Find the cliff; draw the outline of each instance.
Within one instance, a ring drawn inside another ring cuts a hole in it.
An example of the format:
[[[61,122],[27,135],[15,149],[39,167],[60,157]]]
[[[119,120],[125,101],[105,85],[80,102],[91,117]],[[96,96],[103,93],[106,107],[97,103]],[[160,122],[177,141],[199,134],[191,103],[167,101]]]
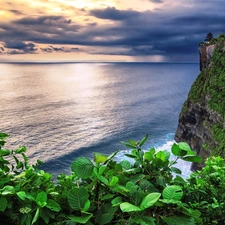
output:
[[[178,126],[175,135],[175,141],[186,141],[197,154],[203,158],[203,164],[194,164],[192,168],[193,170],[200,169],[204,164],[205,159],[212,155],[219,155],[225,158],[225,36],[220,34],[219,38],[214,39],[209,43],[203,43],[199,46],[200,62],[200,68],[201,72],[193,84],[186,100],[183,106],[179,116]]]

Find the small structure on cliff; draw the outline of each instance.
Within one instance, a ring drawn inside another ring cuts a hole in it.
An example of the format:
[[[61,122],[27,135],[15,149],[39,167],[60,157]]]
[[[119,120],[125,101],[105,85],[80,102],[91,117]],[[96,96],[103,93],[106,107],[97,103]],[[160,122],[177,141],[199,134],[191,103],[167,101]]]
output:
[[[203,164],[194,164],[192,170],[200,169],[204,164],[205,159],[212,155],[219,155],[225,158],[225,35],[221,34],[218,38],[212,38],[208,43],[203,43],[199,46],[200,62],[200,68],[201,72],[192,86],[187,99],[183,105],[182,110],[179,116],[179,120],[177,130],[175,136],[175,141],[186,141],[197,154],[203,158]]]

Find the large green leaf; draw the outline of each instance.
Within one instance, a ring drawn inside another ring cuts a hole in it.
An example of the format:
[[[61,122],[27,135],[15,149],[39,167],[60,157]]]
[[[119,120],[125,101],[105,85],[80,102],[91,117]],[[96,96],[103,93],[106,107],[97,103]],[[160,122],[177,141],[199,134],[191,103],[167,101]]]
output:
[[[40,207],[44,207],[47,203],[47,194],[46,193],[42,191],[43,192],[38,193],[37,197],[36,198],[36,202]]]
[[[188,151],[192,151],[190,147],[187,143],[183,142],[179,142],[178,145],[180,149]]]
[[[88,221],[93,215],[91,213],[90,215],[80,216],[82,217],[73,216],[69,216],[69,220],[70,219],[74,222],[81,224],[86,224]]]
[[[49,199],[48,201],[47,199],[47,203],[46,207],[52,210],[52,211],[59,212],[61,209],[60,205],[58,203],[51,199]]]
[[[159,199],[161,195],[160,193],[154,192],[156,193],[151,193],[146,196],[142,201],[140,205],[140,207],[142,210],[150,207],[154,205]]]
[[[89,195],[88,196],[88,191],[83,187],[79,188],[75,188],[70,190],[67,196],[67,199],[69,204],[72,209],[76,210],[80,210],[80,211],[84,208],[85,204],[88,199]]]
[[[7,203],[7,198],[4,196],[0,196],[0,212],[4,212],[7,206],[8,202]]]
[[[136,189],[138,188],[133,187],[132,189],[131,187],[130,194],[130,199],[131,203],[137,206],[141,203],[142,199],[142,194],[143,192],[139,190]]]
[[[0,157],[10,155],[10,150],[0,150]]]
[[[38,220],[40,212],[40,208],[39,207],[36,211],[36,212],[32,220],[31,225],[32,225]]]
[[[181,157],[187,154],[187,150],[184,150],[180,148],[178,144],[174,143],[172,146],[171,150],[174,155],[177,156]]]
[[[121,204],[122,202],[122,197],[119,196],[119,197],[114,198],[111,202],[113,206],[117,206]]]
[[[89,159],[85,157],[81,157],[79,158],[78,158],[73,162],[71,166],[71,170],[80,178],[87,178],[91,176],[93,171],[94,166],[90,159]]]
[[[7,185],[2,189],[2,193],[0,194],[5,195],[14,194],[15,192],[15,188],[13,186]]]
[[[122,211],[123,212],[135,212],[142,211],[140,208],[132,204],[127,202],[124,202],[120,204],[120,208]]]
[[[180,186],[172,185],[173,186],[168,186],[163,190],[162,195],[164,199],[173,200],[177,200],[177,201],[181,200],[182,196],[183,196],[183,192]]]
[[[149,216],[136,216],[134,219],[134,220],[137,224],[146,225],[155,225],[155,219]]]
[[[195,221],[193,217],[183,216],[172,216],[170,217],[164,217],[163,219],[167,224],[168,225],[195,225]]]
[[[123,169],[127,170],[131,169],[131,165],[129,161],[125,160],[124,160],[119,163],[122,167]]]
[[[202,158],[199,156],[189,155],[182,158],[182,159],[189,162],[193,162],[198,163],[202,162]]]
[[[111,222],[114,217],[115,212],[118,210],[118,207],[112,207],[112,206],[109,202],[109,204],[102,205],[102,206],[97,212],[95,215],[95,216],[96,223],[94,223],[100,225],[109,224]]]

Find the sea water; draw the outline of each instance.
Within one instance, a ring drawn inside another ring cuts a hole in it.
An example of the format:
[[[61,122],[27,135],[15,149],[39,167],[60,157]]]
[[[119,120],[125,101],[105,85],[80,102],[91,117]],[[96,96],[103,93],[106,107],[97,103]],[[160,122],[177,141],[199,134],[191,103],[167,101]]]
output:
[[[39,159],[44,162],[43,169],[55,174],[64,173],[69,173],[71,164],[75,158],[82,156],[93,158],[93,151],[108,155],[115,151],[120,150],[116,158],[121,159],[126,149],[119,142],[131,139],[138,141],[148,134],[149,138],[144,147],[146,149],[154,147],[159,150],[169,150],[173,143],[174,135],[178,122],[179,113],[183,103],[186,99],[190,88],[199,73],[199,65],[187,63],[78,63],[0,63],[0,132],[11,134],[6,147],[15,148],[22,145],[27,146],[27,154],[31,163],[35,164],[36,160]],[[190,164],[180,163],[179,167],[184,171],[189,171]]]

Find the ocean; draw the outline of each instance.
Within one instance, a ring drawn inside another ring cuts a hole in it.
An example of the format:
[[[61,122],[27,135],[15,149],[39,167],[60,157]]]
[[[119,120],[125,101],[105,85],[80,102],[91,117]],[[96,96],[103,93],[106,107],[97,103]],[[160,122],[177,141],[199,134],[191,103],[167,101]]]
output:
[[[146,150],[154,147],[162,150],[169,149],[174,142],[173,138],[177,127],[179,114],[183,103],[186,99],[191,86],[199,72],[199,65],[188,63],[124,63],[0,63],[0,132],[8,133],[10,136],[6,147],[15,149],[21,145],[27,147],[27,154],[31,163],[35,164],[36,160],[39,159],[44,162],[43,166],[45,170],[54,174],[69,173],[71,164],[76,157],[83,156],[93,159],[93,151],[108,155],[115,151],[120,150],[116,159],[120,161],[127,149],[119,143],[131,139],[138,141],[149,133],[149,138],[144,147]],[[179,167],[185,172],[189,171],[190,164],[180,162]]]

